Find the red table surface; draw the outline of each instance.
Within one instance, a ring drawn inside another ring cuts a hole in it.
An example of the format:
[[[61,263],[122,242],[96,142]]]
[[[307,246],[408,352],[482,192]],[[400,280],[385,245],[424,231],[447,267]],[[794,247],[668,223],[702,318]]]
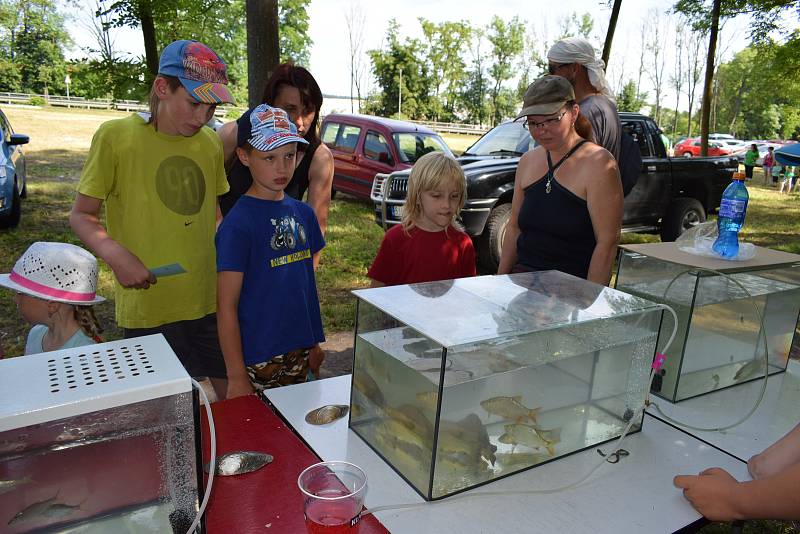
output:
[[[212,493],[205,514],[207,534],[283,533],[298,534],[306,532],[301,494],[297,486],[297,478],[302,470],[320,460],[282,420],[262,401],[253,395],[212,403],[217,442],[217,455],[235,451],[257,451],[269,453],[274,457],[273,462],[252,473],[235,476],[218,476],[214,477]],[[367,515],[359,523],[358,534],[376,534],[388,532],[373,515]],[[209,433],[205,409],[201,408],[203,463],[208,462],[210,457]]]

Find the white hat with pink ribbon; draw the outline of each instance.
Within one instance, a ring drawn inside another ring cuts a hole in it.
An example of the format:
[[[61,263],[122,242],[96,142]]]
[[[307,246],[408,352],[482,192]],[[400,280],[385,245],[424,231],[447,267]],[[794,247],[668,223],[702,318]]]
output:
[[[34,242],[17,261],[11,273],[7,274],[0,274],[0,285],[15,291],[46,300],[79,305],[92,305],[106,300],[96,294],[98,270],[96,258],[83,248],[67,243],[45,242]]]

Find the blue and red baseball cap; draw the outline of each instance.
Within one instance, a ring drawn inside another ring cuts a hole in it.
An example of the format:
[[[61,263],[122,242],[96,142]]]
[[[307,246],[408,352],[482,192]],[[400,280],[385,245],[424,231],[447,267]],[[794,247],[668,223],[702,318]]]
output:
[[[247,137],[247,141],[255,150],[267,152],[289,143],[296,143],[309,144],[306,140],[298,135],[296,126],[289,118],[287,113],[283,109],[272,107],[266,104],[261,104],[251,110],[249,123],[250,131]]]
[[[216,53],[203,43],[192,40],[179,40],[171,43],[163,50],[160,59],[158,73],[164,75],[178,78],[189,94],[199,102],[210,104],[235,103],[227,86],[228,82],[226,64]]]

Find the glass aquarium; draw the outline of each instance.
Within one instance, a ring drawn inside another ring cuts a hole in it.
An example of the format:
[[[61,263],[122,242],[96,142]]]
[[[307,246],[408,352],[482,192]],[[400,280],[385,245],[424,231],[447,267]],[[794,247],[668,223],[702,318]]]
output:
[[[672,402],[679,401],[763,377],[765,372],[765,340],[768,350],[768,374],[781,373],[786,369],[800,310],[800,264],[770,265],[714,260],[725,267],[713,269],[724,275],[701,268],[706,262],[701,259],[699,267],[672,262],[640,251],[653,249],[639,245],[620,249],[616,289],[654,301],[667,304],[675,310],[678,318],[677,334],[668,352],[666,361],[653,385],[653,393]],[[674,325],[671,314],[665,314],[658,345],[665,343]],[[798,256],[782,253],[789,258]]]
[[[198,432],[197,401],[187,374],[161,334],[0,361],[0,531],[5,533],[46,532],[75,533],[140,532],[186,532],[198,508]]]
[[[643,404],[663,309],[646,300],[555,271],[546,271],[357,290],[352,292],[358,297],[354,368],[352,377],[350,427],[426,500],[438,499],[619,437],[630,421],[634,432],[641,428],[641,413],[636,410]]]

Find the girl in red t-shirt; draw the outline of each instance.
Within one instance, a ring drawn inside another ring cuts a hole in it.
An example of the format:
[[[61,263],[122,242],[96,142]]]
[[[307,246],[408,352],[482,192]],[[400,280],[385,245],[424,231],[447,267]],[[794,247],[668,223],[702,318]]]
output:
[[[457,226],[456,219],[466,200],[466,186],[464,173],[456,160],[441,152],[431,152],[421,157],[414,166],[409,178],[407,199],[403,209],[402,224],[391,228],[385,235],[377,255],[367,274],[372,280],[372,287],[427,282],[474,276],[476,272],[474,249],[470,237]]]

